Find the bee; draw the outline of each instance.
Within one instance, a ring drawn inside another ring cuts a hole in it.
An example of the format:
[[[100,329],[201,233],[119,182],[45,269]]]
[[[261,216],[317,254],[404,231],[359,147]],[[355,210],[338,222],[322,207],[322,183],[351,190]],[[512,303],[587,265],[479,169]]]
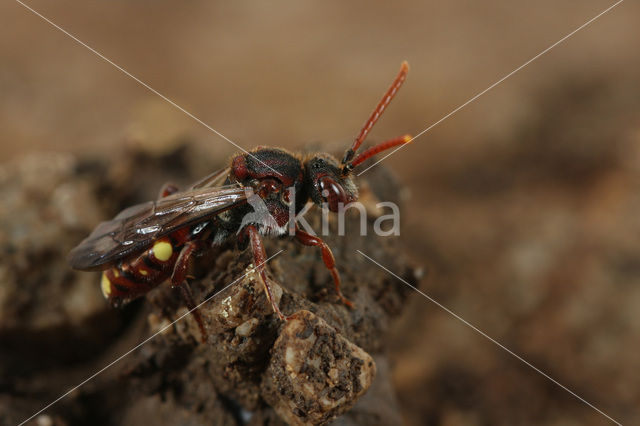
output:
[[[235,239],[240,250],[251,247],[254,263],[274,312],[282,321],[286,319],[275,302],[265,271],[266,254],[262,236],[284,236],[289,234],[305,246],[319,247],[324,264],[331,274],[337,295],[345,305],[352,307],[352,303],[342,294],[340,277],[332,251],[322,239],[299,228],[290,218],[301,211],[309,200],[334,212],[358,199],[358,191],[352,173],[355,167],[380,152],[410,142],[412,137],[406,135],[383,142],[357,154],[366,137],[405,80],[408,72],[408,62],[403,62],[400,70],[340,162],[330,154],[324,153],[303,156],[279,148],[259,147],[233,156],[228,166],[205,177],[182,191],[170,184],[165,185],[158,199],[126,208],[111,220],[99,224],[90,235],[69,253],[69,263],[75,270],[102,271],[101,288],[106,299],[114,306],[121,305],[143,295],[168,279],[172,286],[179,288],[187,306],[194,315],[204,340],[206,333],[188,284],[188,268],[195,255],[214,246]]]

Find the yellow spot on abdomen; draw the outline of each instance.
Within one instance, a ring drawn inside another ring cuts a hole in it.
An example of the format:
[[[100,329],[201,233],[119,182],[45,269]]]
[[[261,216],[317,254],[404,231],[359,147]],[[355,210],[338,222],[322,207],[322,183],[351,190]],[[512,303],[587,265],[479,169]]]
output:
[[[140,274],[144,276],[148,275],[148,271],[144,269],[140,268],[139,271]]]
[[[165,241],[159,241],[154,244],[152,250],[154,256],[160,261],[166,261],[170,259],[173,253],[173,248],[171,244]]]
[[[101,283],[101,289],[104,296],[104,297],[108,299],[111,293],[111,283],[107,276],[106,277],[106,272],[102,272]]]

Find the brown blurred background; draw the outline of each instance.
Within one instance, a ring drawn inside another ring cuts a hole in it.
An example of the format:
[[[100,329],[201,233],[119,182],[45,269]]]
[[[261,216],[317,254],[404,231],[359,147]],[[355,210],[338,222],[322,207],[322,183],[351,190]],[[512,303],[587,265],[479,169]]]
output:
[[[410,256],[428,272],[421,289],[622,423],[640,423],[640,142],[640,38],[638,2],[628,0],[384,162],[411,190],[412,198],[403,212],[403,230]],[[492,1],[322,3],[117,1],[37,1],[29,5],[246,149],[260,144],[299,148],[310,142],[325,141],[331,151],[347,146],[405,58],[412,68],[405,86],[372,134],[372,140],[419,132],[613,3],[601,0],[520,2]],[[8,1],[0,3],[0,132],[0,157],[4,163],[37,152],[103,153],[116,160],[124,145],[134,141],[161,149],[188,137],[214,158],[231,155],[235,148],[17,3]],[[416,293],[396,327],[391,351],[396,389],[407,424],[607,424],[607,419]]]

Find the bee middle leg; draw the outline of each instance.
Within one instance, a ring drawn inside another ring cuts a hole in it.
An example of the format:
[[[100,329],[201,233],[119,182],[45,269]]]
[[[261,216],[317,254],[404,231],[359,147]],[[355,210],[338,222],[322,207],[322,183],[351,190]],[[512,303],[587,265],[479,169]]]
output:
[[[263,243],[262,238],[255,226],[250,225],[245,228],[248,232],[254,259],[254,265],[257,269],[263,282],[263,283],[267,297],[275,312],[282,321],[286,319],[275,302],[265,271],[265,265],[267,258]]]
[[[187,273],[193,253],[202,245],[197,241],[188,241],[183,247],[178,255],[171,278],[171,283],[174,288],[178,287],[185,302],[190,312],[196,321],[200,330],[202,342],[205,343],[208,335],[204,326],[202,318],[193,297],[191,290],[187,281]]]
[[[302,243],[303,245],[321,247],[322,258],[326,268],[329,270],[333,278],[335,290],[342,302],[348,307],[353,308],[353,303],[343,295],[340,288],[341,284],[340,277],[335,264],[335,259],[331,250],[327,244],[320,238],[310,234],[302,230],[296,226],[296,231],[295,235],[296,239]]]

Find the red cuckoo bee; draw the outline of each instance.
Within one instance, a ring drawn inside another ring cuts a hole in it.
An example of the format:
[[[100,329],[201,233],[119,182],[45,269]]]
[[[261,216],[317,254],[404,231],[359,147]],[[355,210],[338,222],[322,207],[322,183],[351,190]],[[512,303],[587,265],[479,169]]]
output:
[[[172,185],[165,185],[158,200],[135,205],[124,210],[111,220],[99,224],[88,237],[69,253],[69,264],[77,270],[102,270],[101,287],[103,294],[112,305],[120,305],[144,294],[169,279],[172,286],[179,288],[187,306],[193,313],[204,338],[206,333],[187,282],[187,272],[193,256],[211,247],[236,238],[238,249],[251,248],[255,265],[273,309],[280,319],[285,319],[274,299],[265,270],[266,257],[262,236],[285,236],[293,225],[293,236],[304,245],[319,247],[323,261],[332,276],[336,293],[349,308],[353,304],[341,294],[339,275],[331,249],[321,238],[306,232],[291,222],[291,211],[300,212],[309,200],[334,212],[358,199],[358,191],[352,175],[354,168],[379,152],[410,142],[412,137],[406,135],[380,143],[356,155],[369,132],[405,80],[408,72],[408,64],[403,62],[400,71],[339,163],[331,154],[321,153],[305,156],[277,148],[263,147],[233,156],[228,167],[208,175],[182,192]],[[252,215],[253,209],[248,201],[251,193],[259,197],[269,215]]]

